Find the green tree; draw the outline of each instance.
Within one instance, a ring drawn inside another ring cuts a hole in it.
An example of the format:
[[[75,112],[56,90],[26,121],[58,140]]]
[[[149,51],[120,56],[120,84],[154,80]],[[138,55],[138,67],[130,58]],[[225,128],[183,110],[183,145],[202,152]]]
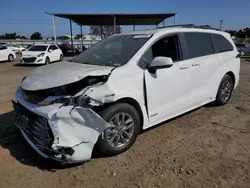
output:
[[[37,40],[42,39],[41,33],[40,32],[37,32],[33,33],[30,37],[31,40]]]
[[[105,25],[101,26],[91,26],[90,29],[90,34],[97,35],[97,36],[101,36],[102,40],[103,39],[114,34],[114,27],[109,25]],[[120,26],[116,26],[116,33],[121,33],[122,31],[121,27]]]
[[[82,39],[80,38],[85,39],[86,37],[84,35],[78,34],[74,36],[74,39]]]

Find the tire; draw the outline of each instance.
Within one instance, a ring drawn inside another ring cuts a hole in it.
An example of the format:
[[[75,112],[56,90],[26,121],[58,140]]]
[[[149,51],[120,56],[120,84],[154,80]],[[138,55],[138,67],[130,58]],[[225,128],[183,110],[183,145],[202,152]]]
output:
[[[50,61],[49,57],[46,57],[45,62],[46,66],[47,65],[51,62]]]
[[[234,86],[233,80],[232,80],[231,76],[230,76],[226,74],[221,81],[217,94],[215,102],[216,105],[219,106],[225,105],[230,100]]]
[[[62,61],[63,59],[63,55],[61,53],[59,61]]]
[[[105,130],[99,137],[97,142],[96,147],[103,155],[107,156],[111,156],[116,155],[125,151],[131,147],[135,141],[139,132],[140,132],[140,118],[138,113],[134,107],[126,103],[118,103],[111,106],[99,113],[102,118],[106,121],[110,123],[113,118],[113,122],[117,122],[116,120],[123,117],[126,122],[129,122],[131,118],[133,122],[134,123],[128,123],[126,126],[121,124],[120,126],[117,125],[118,123],[115,124],[111,123],[115,126],[114,127],[110,127]],[[112,142],[112,138],[113,140],[113,144],[111,144]],[[125,140],[125,143],[121,142]],[[124,129],[128,129],[129,130],[122,130]],[[130,129],[127,128],[131,127]],[[128,118],[127,120],[126,117]],[[117,146],[116,144],[117,141]]]
[[[9,62],[13,62],[14,60],[14,56],[11,54],[9,54],[8,59]]]

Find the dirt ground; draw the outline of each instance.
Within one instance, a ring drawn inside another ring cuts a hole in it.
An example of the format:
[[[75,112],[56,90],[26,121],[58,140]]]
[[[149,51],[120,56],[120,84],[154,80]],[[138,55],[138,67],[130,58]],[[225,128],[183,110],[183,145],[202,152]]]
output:
[[[124,153],[114,157],[104,158],[96,156],[87,163],[70,166],[62,166],[51,161],[44,160],[35,153],[24,140],[16,128],[12,125],[13,113],[10,100],[14,98],[14,92],[23,77],[36,67],[32,67],[12,66],[16,63],[0,63],[0,188],[20,187],[49,188],[57,187],[66,188],[70,187],[85,188],[101,187],[134,188],[158,187],[171,188],[191,187],[204,188],[245,188],[250,187],[250,67],[250,61],[242,61],[241,70],[241,78],[240,83],[234,93],[230,103],[222,107],[203,107],[170,121],[164,123],[140,134],[135,144],[131,149]]]

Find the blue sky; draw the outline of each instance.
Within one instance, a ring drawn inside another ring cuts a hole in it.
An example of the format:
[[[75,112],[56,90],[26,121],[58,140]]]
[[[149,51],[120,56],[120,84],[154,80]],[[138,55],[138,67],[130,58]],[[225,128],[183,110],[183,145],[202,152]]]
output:
[[[37,31],[41,32],[44,37],[53,36],[52,23],[52,17],[43,12],[60,13],[161,13],[176,12],[178,13],[177,24],[193,23],[194,24],[208,24],[214,27],[219,27],[219,21],[223,19],[224,21],[224,29],[237,29],[246,27],[250,27],[250,0],[209,0],[205,1],[199,0],[87,0],[9,0],[0,0],[0,34],[8,32],[16,32],[19,34],[27,36]],[[65,19],[56,18],[56,24],[57,35],[64,35],[69,34],[69,21]],[[80,33],[80,27],[73,23],[73,33]],[[167,20],[165,24],[172,24],[174,20]],[[89,32],[88,26],[84,30],[85,34]],[[132,30],[132,27],[125,27],[124,30]]]

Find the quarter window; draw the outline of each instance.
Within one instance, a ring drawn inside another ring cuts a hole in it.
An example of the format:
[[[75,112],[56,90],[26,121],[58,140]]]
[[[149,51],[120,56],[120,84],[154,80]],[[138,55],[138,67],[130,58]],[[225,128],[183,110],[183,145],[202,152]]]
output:
[[[183,33],[186,43],[187,52],[188,52],[187,56],[189,56],[186,58],[194,58],[209,55],[214,53],[213,51],[213,47],[211,38],[209,33],[194,33],[190,32],[192,33]]]
[[[216,34],[211,34],[212,39],[214,46],[215,53],[225,52],[227,51],[231,51],[233,50],[233,46],[232,45],[224,36]]]

